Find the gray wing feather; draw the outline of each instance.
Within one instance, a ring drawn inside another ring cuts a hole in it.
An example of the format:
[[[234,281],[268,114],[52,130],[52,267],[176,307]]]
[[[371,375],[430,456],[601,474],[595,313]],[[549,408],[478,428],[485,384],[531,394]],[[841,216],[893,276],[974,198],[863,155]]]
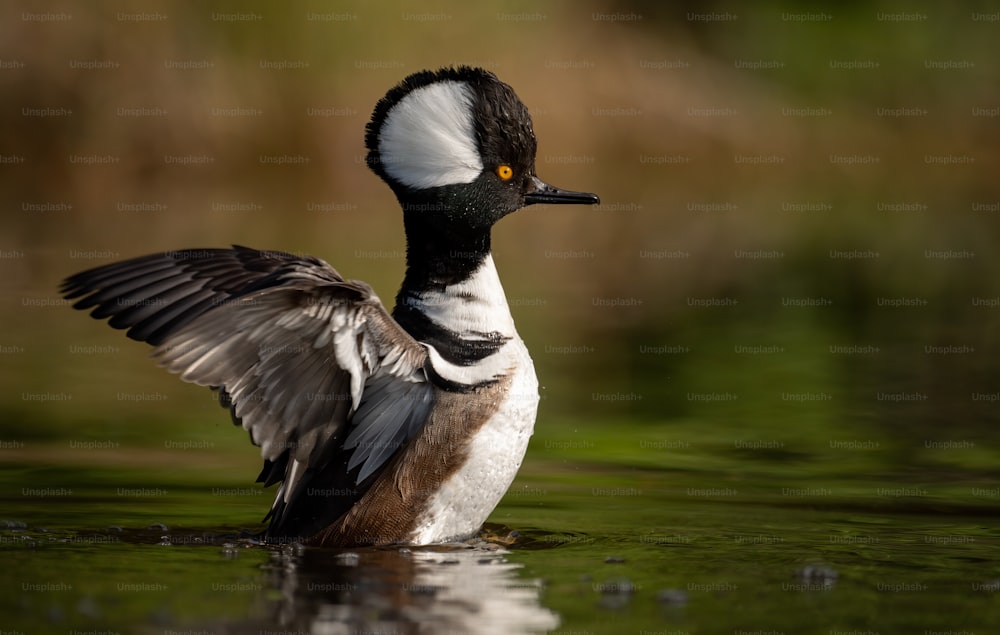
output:
[[[313,468],[323,463],[323,453],[333,436],[346,434],[344,448],[356,448],[347,469],[361,466],[358,483],[378,469],[425,421],[433,393],[423,370],[427,351],[392,321],[376,296],[362,283],[344,282],[311,287],[307,284],[266,289],[228,302],[190,323],[154,350],[154,357],[168,370],[179,374],[183,380],[201,385],[225,387],[235,405],[235,412],[267,460],[276,461],[287,450],[292,461]],[[284,496],[291,497],[295,484],[285,481]]]
[[[223,388],[237,417],[267,461],[279,463],[287,451],[287,469],[277,499],[288,503],[295,497],[297,484],[308,469],[321,469],[339,448],[353,450],[345,470],[359,470],[355,482],[359,484],[379,469],[426,421],[434,393],[426,375],[427,351],[394,321],[368,285],[344,279],[321,259],[236,247],[231,250],[190,250],[157,254],[101,267],[67,278],[62,289],[68,298],[81,298],[74,307],[92,310],[94,318],[109,318],[112,326],[129,329],[129,336],[155,344],[154,354],[160,364],[190,383]]]
[[[360,405],[354,417],[354,424],[344,443],[344,448],[355,449],[348,465],[348,470],[362,465],[357,481],[361,482],[390,457],[406,439],[412,438],[426,420],[432,403],[432,394],[425,383],[402,382],[395,380],[393,375],[383,374],[372,378],[367,385]]]

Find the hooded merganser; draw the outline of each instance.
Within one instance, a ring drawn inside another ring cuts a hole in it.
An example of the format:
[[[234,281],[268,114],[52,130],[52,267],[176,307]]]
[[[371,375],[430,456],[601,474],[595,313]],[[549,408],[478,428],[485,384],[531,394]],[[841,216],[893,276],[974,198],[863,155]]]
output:
[[[539,396],[534,366],[514,324],[491,254],[491,228],[499,219],[524,206],[537,203],[596,204],[597,195],[555,189],[535,176],[536,141],[529,112],[510,87],[485,70],[463,67],[413,73],[377,102],[366,131],[367,165],[390,186],[402,207],[407,246],[405,276],[391,316],[367,283],[346,279],[321,259],[242,247],[172,251],[109,264],[67,277],[61,291],[76,304],[136,340],[154,344],[153,358],[186,381],[213,388],[262,453],[265,465],[257,480],[267,486],[279,482],[264,538],[273,541],[300,538],[318,545],[428,544],[468,538],[476,533],[508,489],[522,461],[534,424]]]

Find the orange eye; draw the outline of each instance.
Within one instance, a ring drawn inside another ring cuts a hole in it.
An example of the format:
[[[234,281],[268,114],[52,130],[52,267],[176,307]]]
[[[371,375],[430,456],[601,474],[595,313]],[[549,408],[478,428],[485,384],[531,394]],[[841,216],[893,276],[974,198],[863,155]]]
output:
[[[496,169],[496,173],[501,180],[506,181],[510,180],[513,176],[513,169],[508,165],[505,164],[500,166]]]

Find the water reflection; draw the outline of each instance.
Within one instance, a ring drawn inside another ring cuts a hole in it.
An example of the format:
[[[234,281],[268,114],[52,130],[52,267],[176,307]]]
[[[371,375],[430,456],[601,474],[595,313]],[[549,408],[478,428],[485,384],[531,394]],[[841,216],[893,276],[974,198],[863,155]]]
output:
[[[549,631],[559,625],[558,615],[539,604],[540,582],[517,576],[520,565],[507,561],[505,551],[492,545],[479,546],[456,545],[435,548],[371,549],[347,552],[289,547],[276,551],[267,567],[268,615],[254,628],[313,633],[383,632],[402,633],[430,632],[435,633],[532,633]]]

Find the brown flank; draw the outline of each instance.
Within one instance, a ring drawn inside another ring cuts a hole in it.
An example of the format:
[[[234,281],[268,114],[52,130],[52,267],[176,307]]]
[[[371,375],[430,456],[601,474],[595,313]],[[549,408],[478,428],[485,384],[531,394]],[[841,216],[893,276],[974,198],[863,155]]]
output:
[[[429,420],[417,436],[400,452],[367,492],[349,510],[332,524],[309,540],[309,544],[331,547],[370,545],[382,545],[407,541],[416,527],[420,516],[431,496],[468,460],[468,446],[472,437],[498,410],[511,385],[513,375],[508,375],[468,393],[437,391]]]

